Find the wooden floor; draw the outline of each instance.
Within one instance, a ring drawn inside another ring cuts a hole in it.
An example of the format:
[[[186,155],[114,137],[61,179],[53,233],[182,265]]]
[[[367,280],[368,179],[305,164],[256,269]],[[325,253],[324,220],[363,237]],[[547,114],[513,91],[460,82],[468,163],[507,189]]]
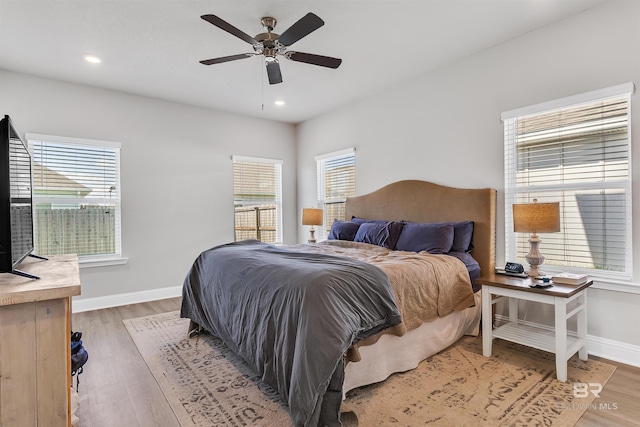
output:
[[[122,320],[146,316],[180,309],[180,297],[152,302],[73,314],[72,319],[72,329],[83,333],[83,344],[90,356],[83,372],[79,377],[78,393],[80,397],[80,407],[77,413],[82,427],[144,426],[149,427],[181,427],[177,419],[123,324]]]
[[[180,297],[158,301],[74,314],[72,318],[74,330],[83,332],[83,342],[90,355],[79,383],[80,407],[77,413],[82,427],[144,426],[155,427],[181,427],[160,389],[124,326],[122,320],[176,310],[180,309]],[[576,425],[580,427],[629,426],[640,426],[640,368],[633,367],[601,359],[619,367],[600,394]]]

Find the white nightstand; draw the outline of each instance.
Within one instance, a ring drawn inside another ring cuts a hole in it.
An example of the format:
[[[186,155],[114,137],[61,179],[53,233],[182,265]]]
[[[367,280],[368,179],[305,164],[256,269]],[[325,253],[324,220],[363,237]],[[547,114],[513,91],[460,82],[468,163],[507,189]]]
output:
[[[482,318],[483,352],[484,356],[490,357],[492,352],[492,338],[499,338],[546,351],[556,354],[556,371],[558,380],[567,382],[567,361],[577,352],[581,360],[587,360],[587,346],[586,289],[593,284],[592,280],[580,286],[560,285],[556,284],[546,289],[528,287],[532,284],[531,278],[520,278],[503,275],[496,274],[479,278],[476,282],[482,284]],[[555,309],[555,326],[554,331],[525,325],[518,322],[518,300],[534,301],[553,305]],[[509,316],[509,322],[493,329],[492,305],[504,298],[508,298]],[[577,315],[577,334],[567,334],[567,319]],[[575,300],[578,304],[567,313],[568,304]]]

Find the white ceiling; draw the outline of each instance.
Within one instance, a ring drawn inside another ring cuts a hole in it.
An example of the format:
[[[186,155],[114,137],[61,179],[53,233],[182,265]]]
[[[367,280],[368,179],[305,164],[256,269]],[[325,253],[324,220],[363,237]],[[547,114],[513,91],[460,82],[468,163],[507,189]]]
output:
[[[595,6],[604,0],[341,0],[288,1],[272,0],[193,1],[189,0],[0,0],[0,68],[40,76],[221,110],[276,121],[298,123],[444,65],[476,53]],[[251,52],[251,45],[199,18],[204,14],[214,14],[252,36],[265,31],[259,22],[262,16],[273,16],[279,21],[274,32],[280,34],[309,11],[326,21],[324,26],[291,46],[292,50],[342,58],[343,64],[336,70],[280,59],[284,83],[269,86],[263,59],[258,57],[208,66],[199,64],[199,60]],[[89,53],[97,55],[104,61],[98,65],[88,64],[82,57]],[[277,98],[286,101],[284,108],[273,105]]]

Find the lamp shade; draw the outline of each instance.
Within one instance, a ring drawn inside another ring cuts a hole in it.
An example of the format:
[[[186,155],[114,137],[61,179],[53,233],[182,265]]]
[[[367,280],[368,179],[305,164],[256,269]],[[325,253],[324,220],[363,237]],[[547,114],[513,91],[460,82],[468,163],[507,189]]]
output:
[[[323,225],[323,210],[315,208],[302,208],[302,225]]]
[[[556,232],[560,232],[560,214],[558,202],[548,203],[537,203],[535,198],[534,203],[518,204],[513,204],[513,212],[514,232],[539,233]]]

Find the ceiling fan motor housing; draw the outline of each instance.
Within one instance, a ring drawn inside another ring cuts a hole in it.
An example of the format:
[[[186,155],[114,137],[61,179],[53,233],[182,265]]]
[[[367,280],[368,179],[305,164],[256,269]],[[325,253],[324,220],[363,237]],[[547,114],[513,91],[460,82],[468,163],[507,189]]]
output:
[[[284,54],[285,47],[276,42],[279,36],[279,34],[268,32],[256,35],[255,38],[259,43],[258,45],[254,46],[254,50],[258,53],[264,55],[267,62],[271,62],[276,61],[276,54]]]

